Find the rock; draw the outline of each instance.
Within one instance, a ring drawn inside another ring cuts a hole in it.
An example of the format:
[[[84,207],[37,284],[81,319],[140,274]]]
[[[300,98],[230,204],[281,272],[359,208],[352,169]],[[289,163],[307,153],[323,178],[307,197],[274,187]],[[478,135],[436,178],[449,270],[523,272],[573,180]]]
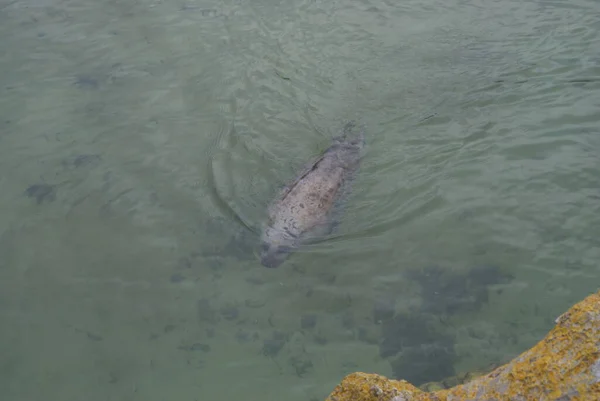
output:
[[[511,361],[487,374],[477,377],[466,383],[447,389],[429,392],[423,391],[404,380],[391,380],[379,375],[356,372],[345,377],[329,396],[326,401],[448,401],[473,400],[484,401],[535,400],[543,401],[596,400],[600,399],[600,291],[575,305],[556,320],[556,325],[545,338],[533,347]]]
[[[301,316],[300,323],[301,328],[304,330],[314,329],[316,326],[317,320],[317,316],[314,314],[305,314]]]
[[[50,202],[54,201],[56,198],[56,185],[51,185],[43,183],[38,183],[30,186],[26,189],[24,193],[27,197],[35,199],[37,204],[41,204],[47,201]]]

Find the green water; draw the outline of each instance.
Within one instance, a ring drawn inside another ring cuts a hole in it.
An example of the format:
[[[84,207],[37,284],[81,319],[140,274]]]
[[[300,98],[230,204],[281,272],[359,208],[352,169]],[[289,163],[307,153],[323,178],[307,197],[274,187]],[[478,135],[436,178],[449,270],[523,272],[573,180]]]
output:
[[[600,249],[600,42],[599,3],[594,1],[440,1],[210,1],[1,0],[0,13],[0,398],[5,401],[68,400],[322,400],[345,374],[358,370],[409,379],[417,384],[504,362],[536,343],[565,309],[598,288]],[[367,150],[335,236],[295,254],[279,269],[265,269],[257,259],[258,234],[268,202],[282,184],[328,144],[346,119],[357,119],[367,125]]]

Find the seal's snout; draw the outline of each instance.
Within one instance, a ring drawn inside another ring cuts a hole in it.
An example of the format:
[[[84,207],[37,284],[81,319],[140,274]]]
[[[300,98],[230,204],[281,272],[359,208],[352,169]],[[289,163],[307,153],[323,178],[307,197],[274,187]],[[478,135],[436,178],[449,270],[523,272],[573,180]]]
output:
[[[269,268],[276,268],[280,266],[283,262],[284,261],[277,258],[272,255],[265,255],[261,257],[261,264],[266,267]]]
[[[271,246],[266,242],[261,243],[261,253],[260,257],[262,265],[268,268],[274,268],[278,267],[286,260],[289,255],[291,251],[291,247],[287,246]]]

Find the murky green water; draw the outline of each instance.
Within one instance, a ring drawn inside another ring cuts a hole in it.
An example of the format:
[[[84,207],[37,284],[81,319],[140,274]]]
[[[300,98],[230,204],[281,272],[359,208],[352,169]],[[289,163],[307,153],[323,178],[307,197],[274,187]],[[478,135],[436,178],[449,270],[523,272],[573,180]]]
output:
[[[554,318],[598,287],[600,250],[600,26],[596,1],[386,1],[210,1],[4,0],[0,2],[0,383],[2,400],[321,400],[346,373],[358,370],[405,378],[419,384],[508,360],[534,344],[552,327]],[[256,258],[258,232],[267,204],[280,185],[323,148],[348,117],[367,124],[367,152],[335,237],[294,255],[279,269],[265,269]]]

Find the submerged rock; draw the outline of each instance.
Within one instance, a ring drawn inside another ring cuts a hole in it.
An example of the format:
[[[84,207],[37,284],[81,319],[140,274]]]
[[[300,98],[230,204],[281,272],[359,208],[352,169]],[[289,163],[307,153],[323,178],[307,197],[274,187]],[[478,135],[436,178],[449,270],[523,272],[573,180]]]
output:
[[[377,374],[353,373],[345,377],[325,401],[454,401],[467,400],[490,401],[529,400],[551,401],[584,400],[600,400],[600,290],[574,306],[556,320],[556,325],[545,338],[533,347],[511,361],[487,374],[477,377],[467,383],[447,389],[429,392],[423,391],[404,380],[391,380]]]
[[[459,271],[435,265],[408,270],[405,274],[407,278],[420,288],[420,302],[404,311],[396,311],[396,292],[381,295],[376,300],[373,307],[373,321],[381,327],[381,338],[378,342],[380,357],[388,359],[393,373],[393,378],[402,378],[418,386],[430,382],[441,381],[456,375],[454,366],[458,359],[454,346],[455,342],[456,329],[447,323],[449,318],[478,311],[487,302],[490,286],[509,282],[513,277],[498,267],[491,265],[481,265]]]
[[[430,313],[451,315],[459,313],[466,313],[479,310],[483,304],[488,303],[488,293],[490,285],[507,283],[512,280],[513,276],[496,266],[481,265],[469,269],[462,274],[440,266],[429,266],[425,268],[407,271],[407,278],[418,283],[422,290],[423,301],[421,311]]]
[[[430,381],[436,381],[455,374],[454,365],[457,359],[454,349],[454,336],[437,327],[434,320],[429,315],[404,313],[397,315],[392,319],[385,321],[382,326],[382,339],[379,345],[380,357],[389,358],[394,377],[406,379],[418,385]]]
[[[41,204],[45,202],[53,202],[56,198],[56,186],[43,183],[37,183],[39,184],[34,184],[28,187],[24,192],[27,197],[32,198],[36,200],[37,204]]]

